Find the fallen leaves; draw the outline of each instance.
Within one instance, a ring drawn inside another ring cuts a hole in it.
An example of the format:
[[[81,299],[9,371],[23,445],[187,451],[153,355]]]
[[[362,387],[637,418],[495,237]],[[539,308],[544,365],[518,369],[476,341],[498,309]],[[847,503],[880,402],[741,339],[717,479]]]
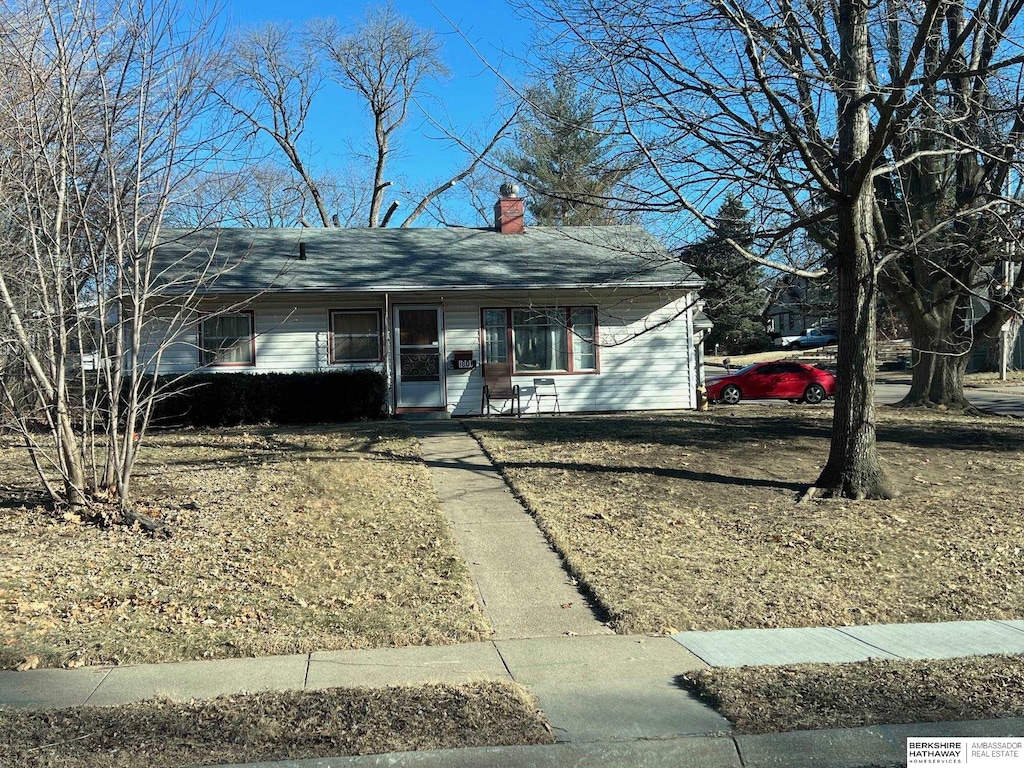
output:
[[[138,509],[175,523],[174,539],[155,539],[123,529],[81,525],[47,516],[40,508],[0,508],[0,547],[5,553],[5,570],[0,576],[0,668],[16,668],[30,653],[39,657],[41,666],[159,661],[222,656],[253,656],[336,648],[467,641],[484,637],[489,629],[474,607],[467,574],[436,501],[427,469],[418,460],[416,442],[400,423],[300,429],[159,433],[142,449],[137,478]],[[0,451],[0,476],[29,488],[34,481],[24,455]],[[369,455],[374,460],[356,463],[343,457]]]
[[[474,421],[473,429],[572,570],[623,633],[656,632],[668,626],[700,630],[1023,617],[1024,561],[1012,552],[1024,539],[1024,451],[1018,422],[882,409],[878,415],[879,451],[902,497],[886,502],[809,499],[796,505],[797,495],[814,481],[828,452],[830,413],[797,408],[748,406],[727,411],[520,421]]]
[[[871,661],[842,664],[813,664],[710,669],[687,673],[683,681],[701,697],[711,701],[735,726],[738,733],[771,733],[795,730],[851,727],[884,724],[1024,717],[1024,656],[990,656],[926,661]]]

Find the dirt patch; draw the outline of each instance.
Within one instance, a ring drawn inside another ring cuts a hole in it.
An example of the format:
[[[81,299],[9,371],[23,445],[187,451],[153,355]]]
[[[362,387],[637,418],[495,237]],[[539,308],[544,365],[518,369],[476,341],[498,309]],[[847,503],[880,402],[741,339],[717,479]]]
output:
[[[24,451],[7,445],[0,453],[0,544],[6,564],[0,577],[0,668],[155,662],[205,658],[299,653],[327,649],[467,642],[489,635],[489,629],[476,607],[465,564],[458,555],[413,437],[399,424],[377,423],[342,427],[192,431],[154,435],[143,447],[134,494],[143,513],[172,524],[172,538],[158,539],[118,527],[107,529],[55,519],[40,506]]]
[[[728,669],[718,668],[689,673],[680,680],[732,722],[737,732],[746,734],[905,723],[1024,717],[1024,656],[987,656],[944,660],[912,661],[873,661],[844,664],[812,664]]]
[[[878,424],[879,453],[901,497],[887,502],[835,500],[796,504],[800,492],[815,481],[827,457],[831,422],[829,407],[786,406],[762,407],[746,404],[702,413],[548,419],[472,421],[473,429],[574,572],[611,616],[615,630],[626,633],[761,627],[791,627],[1010,618],[1024,616],[1024,454],[1019,423],[1012,420],[881,410]]]
[[[92,707],[42,712],[4,710],[0,719],[0,766],[25,768],[132,768],[143,764],[150,768],[175,768],[186,765],[264,761],[463,747],[550,743],[554,740],[534,700],[522,689],[510,683],[490,682],[462,686],[440,685],[378,689],[334,689],[312,692],[264,693],[181,703],[154,701],[114,707]]]

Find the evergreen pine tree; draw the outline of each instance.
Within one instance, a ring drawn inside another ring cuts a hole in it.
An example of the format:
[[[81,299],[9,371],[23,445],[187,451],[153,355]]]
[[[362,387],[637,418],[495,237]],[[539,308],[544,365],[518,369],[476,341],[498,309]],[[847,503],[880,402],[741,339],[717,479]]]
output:
[[[551,85],[538,86],[527,90],[528,108],[519,123],[515,135],[517,151],[506,153],[503,159],[507,166],[526,187],[530,195],[528,209],[539,226],[600,225],[618,223],[610,198],[615,187],[628,172],[611,157],[613,151],[597,122],[597,103],[591,95],[581,94],[574,79],[563,74],[555,77]]]
[[[684,258],[706,282],[700,293],[705,302],[705,312],[715,325],[706,342],[706,349],[712,351],[717,347],[725,354],[741,354],[761,351],[767,348],[769,340],[761,317],[766,294],[760,283],[761,274],[759,268],[741,255],[725,241],[727,237],[747,249],[753,244],[752,227],[749,211],[735,195],[729,194],[715,217],[715,231],[698,243],[686,249]]]

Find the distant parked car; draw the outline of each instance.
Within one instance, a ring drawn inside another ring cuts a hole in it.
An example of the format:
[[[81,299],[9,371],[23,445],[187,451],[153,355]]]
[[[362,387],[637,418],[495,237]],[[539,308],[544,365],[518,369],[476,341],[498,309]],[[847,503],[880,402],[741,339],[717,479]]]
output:
[[[797,350],[815,348],[837,343],[837,333],[832,330],[826,330],[815,328],[810,328],[804,335],[797,337],[788,343],[787,348]]]
[[[787,361],[756,363],[729,375],[710,378],[707,382],[707,392],[709,401],[735,404],[744,399],[782,399],[817,404],[835,395],[835,376],[830,372],[805,364]]]

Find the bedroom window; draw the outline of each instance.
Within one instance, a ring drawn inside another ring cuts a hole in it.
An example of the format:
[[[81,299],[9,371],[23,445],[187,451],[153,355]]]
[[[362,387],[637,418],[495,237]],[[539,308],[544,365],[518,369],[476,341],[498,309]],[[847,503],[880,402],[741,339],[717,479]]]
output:
[[[484,346],[484,362],[513,362],[513,372],[521,374],[540,372],[564,373],[593,372],[597,370],[596,336],[597,332],[596,309],[592,307],[571,308],[491,309],[483,310]]]
[[[380,362],[383,358],[383,348],[381,328],[381,314],[379,310],[347,310],[331,312],[331,363]]]
[[[255,364],[254,312],[250,311],[212,315],[203,319],[200,325],[200,361],[202,365],[213,366],[250,366]]]

